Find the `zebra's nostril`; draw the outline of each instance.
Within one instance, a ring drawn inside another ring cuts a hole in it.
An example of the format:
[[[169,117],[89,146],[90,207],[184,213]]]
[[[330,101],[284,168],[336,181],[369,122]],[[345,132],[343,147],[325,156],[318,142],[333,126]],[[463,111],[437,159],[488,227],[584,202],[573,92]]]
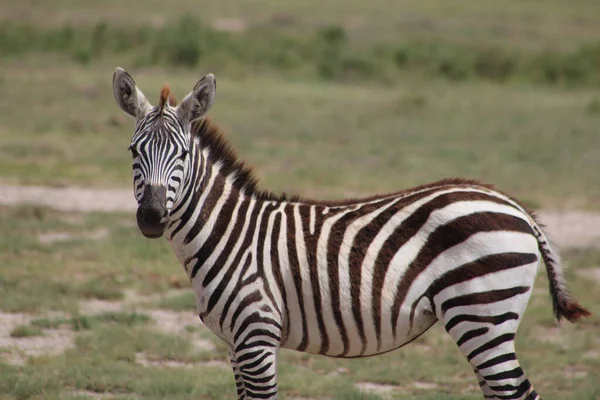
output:
[[[161,224],[166,224],[169,220],[169,213],[166,209],[163,215],[161,220],[160,221]]]

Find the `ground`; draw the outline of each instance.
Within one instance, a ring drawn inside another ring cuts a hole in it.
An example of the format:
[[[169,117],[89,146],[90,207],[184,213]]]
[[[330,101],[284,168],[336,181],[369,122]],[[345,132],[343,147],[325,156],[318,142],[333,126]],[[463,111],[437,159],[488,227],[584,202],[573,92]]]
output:
[[[201,323],[195,314],[193,294],[172,258],[172,269],[158,272],[147,285],[132,281],[131,271],[123,271],[113,279],[107,271],[99,274],[79,265],[75,268],[82,274],[109,281],[99,284],[80,277],[78,287],[58,289],[59,297],[35,302],[20,298],[10,287],[9,277],[19,276],[12,267],[7,270],[4,294],[0,300],[0,321],[0,347],[5,365],[13,374],[17,371],[40,371],[45,363],[61,370],[65,362],[80,363],[83,381],[46,372],[46,379],[57,379],[58,388],[47,382],[36,388],[20,389],[3,382],[17,399],[34,393],[59,398],[154,398],[157,392],[147,392],[100,373],[87,364],[125,362],[130,373],[139,369],[184,371],[217,374],[221,379],[202,383],[207,398],[230,398],[232,393],[225,347]],[[346,361],[282,351],[282,391],[295,399],[343,398],[405,398],[410,395],[420,398],[440,398],[438,393],[449,393],[445,398],[478,399],[476,386],[468,367],[446,333],[439,329],[433,330],[409,346],[388,355],[361,361]],[[76,252],[74,261],[103,257],[94,253],[103,251],[112,234],[126,226],[130,241],[137,233],[131,218],[136,205],[129,190],[102,190],[77,187],[53,188],[0,185],[0,204],[7,222],[17,217],[25,227],[27,219],[41,221],[39,228],[24,231],[31,241],[20,236],[21,263],[26,269],[34,268],[36,247],[54,248],[52,260],[42,265],[49,268],[63,257],[72,257],[73,244],[89,243],[90,247],[83,258]],[[544,275],[538,281],[518,342],[524,350],[520,354],[533,382],[542,381],[542,388],[555,386],[550,377],[559,374],[570,383],[562,384],[568,392],[575,390],[577,398],[594,398],[597,388],[591,378],[600,368],[600,355],[595,349],[600,343],[596,333],[597,317],[579,326],[557,326],[552,320]],[[600,296],[596,288],[600,281],[600,251],[593,250],[600,242],[600,214],[577,211],[541,211],[540,218],[557,243],[576,263],[576,274],[570,273],[569,279],[575,286],[574,294],[587,306]],[[117,349],[106,348],[103,335],[116,333],[137,339],[110,343]],[[304,374],[318,384],[314,388],[302,388],[293,384],[298,374]],[[187,386],[181,386],[170,393],[176,398],[187,398]],[[445,368],[455,369],[454,363],[462,364],[463,368],[446,375]],[[582,287],[594,288],[589,293],[579,293]],[[549,358],[553,364],[549,366],[543,364],[542,358]],[[53,296],[51,288],[49,293],[40,293],[37,297]],[[114,354],[104,361],[103,351]],[[21,274],[22,285],[27,286],[26,277]],[[406,362],[420,367],[407,369]],[[464,393],[463,397],[453,397],[449,394]],[[544,350],[546,357],[535,356]],[[103,224],[95,221],[103,215]],[[28,395],[19,395],[21,389]],[[141,250],[149,249],[145,243]]]
[[[219,81],[216,102],[210,113],[242,158],[255,167],[262,188],[316,198],[339,199],[393,191],[449,177],[474,178],[490,183],[536,210],[562,253],[571,292],[595,314],[581,325],[559,324],[553,319],[546,276],[541,270],[517,339],[517,351],[533,384],[545,399],[594,400],[600,398],[600,317],[600,186],[597,179],[600,168],[600,72],[600,9],[595,1],[523,0],[488,2],[432,0],[309,0],[305,1],[245,0],[201,2],[194,0],[73,1],[61,0],[0,1],[0,361],[0,400],[117,398],[122,399],[234,399],[234,387],[224,346],[195,317],[193,296],[183,272],[165,241],[144,239],[136,227],[128,147],[134,124],[114,103],[110,79],[116,66],[127,69],[154,104],[163,83],[168,82],[180,100],[206,72],[213,72]],[[420,399],[480,399],[479,389],[468,364],[443,329],[437,325],[411,345],[386,355],[362,360],[339,360],[282,350],[279,371],[283,399]]]

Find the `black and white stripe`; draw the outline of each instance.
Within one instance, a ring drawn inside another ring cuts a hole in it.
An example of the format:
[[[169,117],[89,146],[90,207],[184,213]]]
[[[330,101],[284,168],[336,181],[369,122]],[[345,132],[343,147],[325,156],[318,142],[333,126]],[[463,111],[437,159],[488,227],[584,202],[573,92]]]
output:
[[[168,209],[172,208],[175,199],[184,174],[184,169],[187,165],[185,159],[189,151],[189,140],[185,140],[183,135],[172,135],[172,132],[184,132],[185,128],[179,119],[171,113],[156,110],[141,118],[136,127],[129,150],[131,151],[133,159],[133,184],[135,198],[139,203],[142,199],[145,185],[165,185],[167,189],[166,196]],[[154,135],[146,135],[147,131],[153,131]]]
[[[517,362],[514,346],[515,334],[529,298],[541,258],[546,264],[556,316],[575,321],[589,313],[574,302],[566,291],[559,259],[533,215],[516,201],[484,184],[458,179],[442,181],[396,193],[336,203],[280,197],[258,190],[249,170],[234,155],[216,126],[206,120],[188,125],[176,109],[167,105],[158,112],[155,108],[143,114],[134,137],[137,195],[147,183],[169,186],[171,203],[167,206],[170,218],[165,234],[194,286],[199,314],[205,325],[228,344],[239,399],[264,399],[277,397],[276,352],[283,348],[336,357],[365,357],[390,351],[413,341],[439,320],[473,367],[485,398],[506,399],[540,399]]]

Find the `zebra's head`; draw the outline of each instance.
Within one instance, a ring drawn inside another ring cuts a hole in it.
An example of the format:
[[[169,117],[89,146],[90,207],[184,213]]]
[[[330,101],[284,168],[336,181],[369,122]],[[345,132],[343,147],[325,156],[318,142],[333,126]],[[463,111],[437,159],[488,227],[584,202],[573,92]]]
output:
[[[167,226],[171,209],[178,199],[181,192],[182,182],[189,165],[189,152],[191,139],[190,128],[193,121],[204,116],[213,104],[216,88],[216,81],[213,74],[208,74],[198,82],[190,93],[176,106],[167,86],[163,88],[158,106],[152,106],[129,74],[121,68],[116,68],[113,78],[113,88],[115,100],[122,110],[135,118],[135,129],[129,148],[133,157],[133,180],[134,194],[138,203],[138,209],[136,215],[138,226],[143,235],[149,238],[158,238],[163,234]]]

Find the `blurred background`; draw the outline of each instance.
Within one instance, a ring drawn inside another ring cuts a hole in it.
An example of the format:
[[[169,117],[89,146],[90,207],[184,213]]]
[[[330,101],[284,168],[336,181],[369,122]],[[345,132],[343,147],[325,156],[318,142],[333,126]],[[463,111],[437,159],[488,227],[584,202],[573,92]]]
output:
[[[234,383],[227,364],[226,348],[195,317],[194,300],[184,273],[164,240],[151,242],[140,235],[135,224],[129,145],[134,123],[114,103],[111,78],[116,65],[127,69],[152,103],[157,102],[161,85],[167,81],[181,100],[208,71],[215,74],[220,85],[210,117],[222,127],[240,156],[255,167],[263,189],[319,198],[335,199],[393,191],[451,176],[479,179],[492,184],[539,211],[562,250],[572,291],[592,311],[600,312],[600,4],[594,0],[506,0],[502,2],[462,0],[301,0],[138,1],[0,0],[0,399],[69,398],[234,399]],[[475,377],[453,342],[437,325],[426,335],[400,351],[364,360],[336,360],[283,351],[279,371],[284,399],[481,399]],[[532,383],[545,399],[600,399],[600,318],[593,317],[580,326],[554,323],[545,277],[541,272],[518,338],[517,350]]]

